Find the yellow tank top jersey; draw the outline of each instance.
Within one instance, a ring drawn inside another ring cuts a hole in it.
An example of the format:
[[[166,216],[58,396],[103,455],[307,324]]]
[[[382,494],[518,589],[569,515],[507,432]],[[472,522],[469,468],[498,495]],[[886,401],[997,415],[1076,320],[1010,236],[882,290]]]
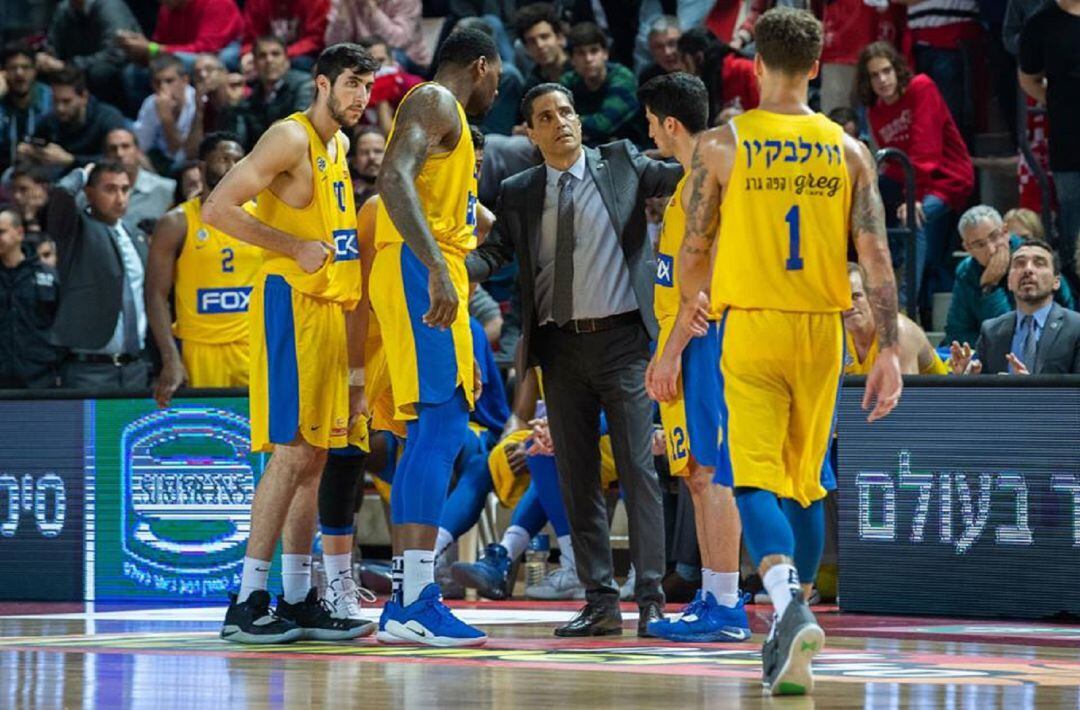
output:
[[[872,368],[879,354],[879,346],[877,338],[875,337],[864,359],[860,362],[853,338],[849,333],[845,330],[845,348],[844,375],[868,375]],[[920,368],[919,375],[948,375],[950,370],[935,351],[932,360],[924,367]]]
[[[461,135],[455,147],[450,152],[429,156],[414,183],[432,234],[442,251],[461,257],[476,248],[477,179],[475,153],[464,108],[458,102],[457,109],[461,127]],[[379,201],[376,219],[376,247],[402,242],[402,237],[390,219],[383,200]],[[414,91],[423,83],[409,91],[404,100]],[[387,143],[393,139],[392,130]]]
[[[188,226],[182,248],[176,263],[174,288],[176,317],[172,333],[183,341],[217,344],[244,341],[248,338],[248,306],[252,285],[265,253],[262,249],[233,238],[202,222],[200,218],[201,199],[197,197],[180,204]],[[255,208],[250,202],[245,208],[250,212]]]
[[[822,115],[783,115],[755,109],[731,119],[736,146],[735,161],[723,200],[711,294],[715,308],[763,309],[812,313],[834,313],[852,307],[846,267],[852,187],[844,156],[842,128]]]
[[[690,173],[686,173],[679,182],[665,209],[657,249],[657,269],[654,287],[654,313],[662,326],[669,321],[673,323],[680,307],[680,294],[676,276],[678,271],[679,255],[686,226],[686,215],[683,205],[683,192]],[[714,307],[710,309],[710,319],[719,319],[720,311]]]
[[[305,273],[291,257],[269,251],[261,273],[281,275],[295,289],[309,296],[341,303],[348,311],[355,307],[360,297],[362,276],[356,232],[356,212],[344,141],[340,133],[334,137],[336,155],[331,159],[324,143],[304,113],[297,112],[282,120],[295,121],[305,128],[309,137],[309,153],[314,181],[312,201],[305,207],[298,209],[287,204],[267,188],[257,196],[254,216],[264,223],[300,239],[324,242],[334,254],[319,270],[311,274]]]

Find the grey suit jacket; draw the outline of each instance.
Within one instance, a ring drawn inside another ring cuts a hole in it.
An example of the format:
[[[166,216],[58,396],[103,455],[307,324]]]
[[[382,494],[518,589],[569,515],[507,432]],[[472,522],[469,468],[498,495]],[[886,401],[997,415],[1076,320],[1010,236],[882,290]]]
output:
[[[1051,309],[1037,345],[1035,364],[1030,374],[1080,374],[1080,314],[1054,303]],[[1006,355],[1010,352],[1016,325],[1016,310],[983,322],[976,346],[976,350],[981,361],[983,374],[995,374],[1009,371]]]
[[[646,328],[652,338],[656,337],[658,328],[653,309],[653,291],[655,276],[655,256],[647,235],[645,213],[645,199],[672,194],[683,173],[680,165],[645,158],[629,141],[617,141],[595,149],[585,148],[586,165],[596,184],[620,241],[630,275],[631,283]],[[529,345],[537,327],[536,317],[534,245],[539,243],[545,195],[546,167],[542,163],[503,180],[495,210],[497,223],[486,241],[466,260],[471,281],[483,281],[515,257],[519,265],[519,285],[522,297],[522,352],[527,365],[537,365],[535,353]]]

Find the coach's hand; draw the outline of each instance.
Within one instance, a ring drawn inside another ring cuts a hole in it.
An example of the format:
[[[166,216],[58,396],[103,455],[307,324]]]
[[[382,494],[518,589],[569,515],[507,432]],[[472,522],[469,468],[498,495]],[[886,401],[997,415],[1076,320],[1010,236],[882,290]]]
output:
[[[295,249],[294,258],[297,263],[304,272],[309,274],[314,273],[320,269],[325,264],[327,259],[332,257],[328,245],[318,241],[303,241],[297,245]]]
[[[154,397],[158,405],[162,408],[167,408],[170,404],[173,396],[177,390],[187,382],[188,376],[181,360],[171,360],[164,363],[154,390]]]
[[[445,264],[441,264],[436,268],[431,269],[429,273],[429,286],[430,308],[423,317],[423,322],[430,327],[445,329],[451,326],[456,318],[458,307],[458,295]]]
[[[873,402],[875,406],[868,417],[868,422],[873,422],[883,418],[891,412],[899,402],[903,387],[898,349],[895,345],[880,352],[867,378],[865,391],[862,403],[863,411],[868,410]]]

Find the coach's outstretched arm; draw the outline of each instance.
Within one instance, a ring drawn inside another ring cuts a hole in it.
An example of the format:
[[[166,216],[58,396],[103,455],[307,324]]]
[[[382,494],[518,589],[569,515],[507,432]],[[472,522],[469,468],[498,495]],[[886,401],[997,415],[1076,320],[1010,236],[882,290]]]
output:
[[[307,162],[309,158],[308,136],[304,127],[295,121],[283,121],[274,125],[265,132],[251,152],[231,169],[208,196],[201,209],[202,220],[221,231],[240,240],[293,258],[306,273],[315,273],[332,253],[330,246],[322,242],[302,240],[265,224],[244,210],[243,206],[271,184],[278,175],[297,170],[300,162]]]
[[[900,347],[898,333],[898,299],[891,257],[888,244],[884,208],[878,188],[876,164],[867,146],[845,135],[845,152],[854,190],[851,211],[851,230],[859,261],[867,275],[866,291],[878,330],[879,355],[868,376],[862,405],[864,410],[877,400],[867,420],[872,422],[887,416],[899,402],[903,386],[900,365]]]
[[[453,148],[463,129],[453,95],[445,88],[431,84],[417,89],[401,104],[395,122],[393,134],[386,151],[376,185],[388,215],[408,247],[429,270],[430,308],[422,319],[427,326],[446,328],[454,322],[457,313],[458,299],[445,259],[427,223],[414,182],[430,155]]]

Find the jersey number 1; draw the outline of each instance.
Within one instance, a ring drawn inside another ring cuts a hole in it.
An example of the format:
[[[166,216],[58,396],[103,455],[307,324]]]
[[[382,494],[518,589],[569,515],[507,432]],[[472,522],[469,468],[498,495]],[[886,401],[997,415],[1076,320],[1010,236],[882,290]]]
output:
[[[785,216],[785,222],[787,222],[789,229],[789,256],[786,262],[786,269],[789,271],[797,271],[803,269],[803,260],[800,254],[800,217],[798,205],[793,205]]]

